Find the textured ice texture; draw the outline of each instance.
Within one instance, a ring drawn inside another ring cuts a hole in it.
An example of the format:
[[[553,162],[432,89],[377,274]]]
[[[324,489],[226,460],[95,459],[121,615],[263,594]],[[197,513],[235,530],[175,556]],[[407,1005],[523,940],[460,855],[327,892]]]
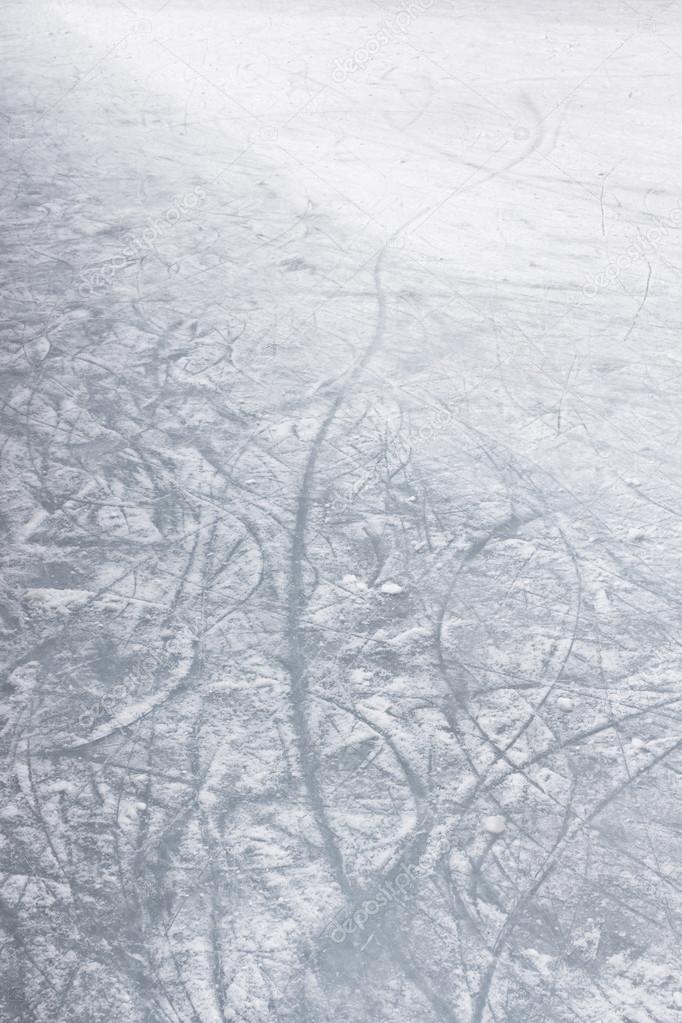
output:
[[[581,0],[358,2],[253,0],[7,3],[2,64],[2,527],[3,761],[0,830],[1,1021],[27,1023],[678,1023],[680,1016],[682,487],[680,301],[682,15],[678,4]]]

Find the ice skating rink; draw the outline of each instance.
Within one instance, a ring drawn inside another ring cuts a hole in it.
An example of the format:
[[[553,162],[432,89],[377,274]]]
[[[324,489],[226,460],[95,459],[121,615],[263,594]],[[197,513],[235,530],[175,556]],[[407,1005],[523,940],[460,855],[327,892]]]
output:
[[[2,228],[0,700],[0,1020],[24,1023],[678,1023],[682,1009],[680,966],[682,827],[682,304],[682,7],[657,0],[257,0],[5,1],[0,75]]]

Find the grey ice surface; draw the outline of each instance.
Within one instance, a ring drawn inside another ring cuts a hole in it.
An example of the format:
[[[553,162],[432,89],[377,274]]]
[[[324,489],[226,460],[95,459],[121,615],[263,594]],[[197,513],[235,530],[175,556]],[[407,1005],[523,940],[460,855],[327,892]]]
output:
[[[167,0],[4,2],[2,6],[2,546],[2,760],[0,826],[0,1021],[12,1023],[681,1023],[682,690],[682,255],[682,5],[654,0]]]

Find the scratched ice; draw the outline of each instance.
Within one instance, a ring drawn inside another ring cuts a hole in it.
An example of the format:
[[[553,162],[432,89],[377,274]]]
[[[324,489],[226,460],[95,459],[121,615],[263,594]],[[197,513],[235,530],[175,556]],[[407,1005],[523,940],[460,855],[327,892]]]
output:
[[[2,791],[0,829],[1,1020],[6,1023],[680,1023],[680,974],[682,490],[680,304],[682,10],[664,0],[395,0],[129,0],[6,2],[2,75],[2,527]]]

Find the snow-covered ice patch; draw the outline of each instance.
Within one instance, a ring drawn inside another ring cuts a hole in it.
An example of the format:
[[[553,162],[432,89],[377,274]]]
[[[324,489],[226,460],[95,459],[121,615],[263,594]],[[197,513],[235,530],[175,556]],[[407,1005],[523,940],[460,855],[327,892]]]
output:
[[[81,589],[32,588],[25,591],[25,597],[28,601],[40,605],[49,610],[55,611],[61,614],[66,614],[75,609],[84,606],[93,594],[89,591]]]
[[[398,595],[404,592],[404,588],[394,581],[385,581],[380,587],[380,592],[387,595]]]
[[[503,834],[506,830],[506,823],[504,818],[499,815],[490,815],[483,818],[483,824],[484,830],[490,834],[497,835]]]

